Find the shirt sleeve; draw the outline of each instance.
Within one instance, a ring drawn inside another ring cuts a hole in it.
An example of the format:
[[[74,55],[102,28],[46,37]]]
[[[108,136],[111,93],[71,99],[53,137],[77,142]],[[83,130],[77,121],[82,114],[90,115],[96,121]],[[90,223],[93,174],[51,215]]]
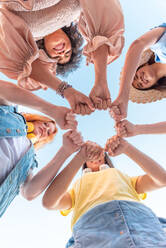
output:
[[[15,10],[19,10],[23,11],[28,10],[32,10],[34,5],[34,0],[25,0],[27,1],[23,0],[3,0],[3,2],[1,2],[1,4],[8,8]]]
[[[53,64],[53,62],[45,56],[43,56],[43,52],[40,52],[29,28],[22,18],[21,18],[12,12],[6,9],[2,8],[0,10],[0,71],[10,78],[18,81],[18,85],[29,90],[34,90],[42,88],[46,89],[46,86],[30,78],[30,76],[32,69],[32,63],[38,59],[40,63],[44,64],[47,66],[51,73],[54,73],[56,69],[56,65],[55,60]]]
[[[165,65],[166,61],[166,23],[163,23],[158,26],[153,27],[155,28],[159,28],[160,27],[165,28],[165,30],[162,34],[160,38],[159,38],[157,42],[150,47],[151,51],[153,51],[155,55],[155,62],[158,63],[164,63]]]
[[[135,176],[137,177],[131,177],[130,180],[131,178],[131,183],[134,189],[135,189],[136,183],[139,176]],[[145,200],[147,197],[147,193],[140,193],[142,194],[138,194],[139,199],[141,200]]]
[[[75,203],[75,195],[73,187],[68,193],[70,194],[72,201],[72,207],[70,209],[62,210],[60,211],[61,215],[66,216],[73,210]]]
[[[159,27],[165,27],[166,29],[166,23],[163,23],[158,26]]]
[[[86,57],[87,55],[87,62],[93,62],[92,56],[92,52],[96,50],[101,46],[105,44],[108,45],[109,49],[108,63],[110,63],[120,56],[124,45],[124,35],[123,37],[124,29],[124,19],[122,11],[120,4],[118,0],[104,0],[100,1],[96,0],[80,0],[81,7],[82,9],[79,21],[79,29],[83,36],[87,42],[84,48],[83,52]]]

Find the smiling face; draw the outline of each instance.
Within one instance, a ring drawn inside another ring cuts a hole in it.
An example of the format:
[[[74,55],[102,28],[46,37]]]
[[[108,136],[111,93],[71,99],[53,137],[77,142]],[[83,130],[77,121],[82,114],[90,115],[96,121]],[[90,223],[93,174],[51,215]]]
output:
[[[100,158],[97,160],[90,161],[86,162],[88,169],[89,167],[92,171],[96,172],[94,171],[99,171],[99,169],[100,165],[105,164],[105,160],[104,155],[103,153]]]
[[[33,132],[38,139],[39,140],[40,138],[40,141],[45,139],[50,135],[54,133],[56,129],[55,123],[50,121],[51,122],[35,121],[33,122],[34,126],[34,130]]]
[[[153,70],[153,66],[148,64],[138,69],[135,75],[134,80],[132,84],[135,88],[140,89],[146,89],[150,88],[156,84],[159,79],[155,70]]]
[[[72,48],[70,40],[66,34],[61,28],[53,33],[49,34],[48,36],[44,37],[44,42],[45,48],[48,54],[51,58],[57,59],[59,64],[65,64],[70,61],[70,60],[72,53]]]

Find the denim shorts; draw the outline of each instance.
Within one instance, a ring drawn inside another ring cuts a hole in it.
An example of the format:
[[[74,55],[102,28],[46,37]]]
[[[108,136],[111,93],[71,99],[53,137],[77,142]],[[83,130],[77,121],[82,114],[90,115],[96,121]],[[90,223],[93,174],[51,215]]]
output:
[[[132,248],[166,248],[166,235],[159,220],[156,216],[152,211],[152,210],[141,203],[130,201],[114,200],[97,206],[91,209],[84,214],[76,223],[73,228],[73,235],[66,246],[66,248]]]
[[[20,185],[25,181],[28,175],[30,169],[32,169],[37,166],[37,162],[35,158],[35,154],[34,149],[32,143],[30,148],[15,166],[8,175],[5,179],[0,186],[0,217],[2,216],[10,204],[19,192]],[[16,108],[12,106],[0,106],[0,138],[17,137],[22,136],[26,136],[26,122],[24,118],[21,114],[18,113]]]

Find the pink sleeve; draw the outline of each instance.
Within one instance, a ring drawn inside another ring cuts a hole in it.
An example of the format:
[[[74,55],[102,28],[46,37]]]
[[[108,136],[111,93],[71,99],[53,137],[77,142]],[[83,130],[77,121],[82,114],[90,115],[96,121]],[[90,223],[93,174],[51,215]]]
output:
[[[87,55],[87,62],[93,62],[92,57],[92,52],[94,51],[104,44],[108,45],[109,49],[108,64],[110,63],[120,56],[124,45],[124,35],[123,37],[124,29],[124,20],[122,10],[120,4],[118,0],[80,0],[80,5],[81,3],[82,10],[79,21],[79,27],[80,31],[85,39],[86,39],[87,43],[84,48],[83,52],[86,57]]]
[[[9,7],[8,6],[12,7],[13,11],[15,8],[15,10],[19,10],[20,7],[22,11],[23,10],[32,10],[34,5],[34,1],[36,0],[2,0],[2,1],[0,0],[0,4],[3,6]]]
[[[46,89],[46,86],[30,78],[31,73],[32,69],[32,63],[38,58],[42,64],[43,63],[47,66],[49,71],[55,71],[55,65],[53,69],[53,62],[48,60],[48,64],[46,58],[40,53],[35,41],[28,27],[22,18],[16,15],[12,12],[2,8],[0,10],[0,71],[10,78],[18,81],[18,85],[29,90],[36,90],[40,88]]]

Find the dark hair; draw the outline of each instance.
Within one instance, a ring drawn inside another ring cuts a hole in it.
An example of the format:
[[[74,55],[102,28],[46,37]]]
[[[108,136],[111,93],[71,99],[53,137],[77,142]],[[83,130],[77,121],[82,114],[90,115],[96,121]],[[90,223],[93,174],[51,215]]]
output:
[[[107,164],[110,168],[114,168],[114,166],[111,160],[105,151],[104,156],[105,154],[104,159],[104,163]],[[86,169],[87,167],[88,169],[87,164],[86,162],[85,162],[82,167],[82,170]]]
[[[58,62],[56,70],[57,75],[61,75],[64,77],[68,75],[69,73],[74,71],[79,68],[80,63],[82,58],[82,52],[83,38],[81,34],[79,32],[76,24],[70,23],[72,24],[68,27],[66,26],[61,29],[66,33],[66,34],[70,40],[72,48],[72,52],[71,56],[70,61],[64,64],[59,64]],[[36,41],[36,42],[39,49],[43,49],[47,54],[50,57],[47,52],[44,45],[44,39],[43,39]]]
[[[159,79],[156,83],[156,84],[149,88],[144,89],[140,88],[138,89],[137,87],[136,89],[144,91],[147,91],[153,89],[158,89],[158,90],[162,89],[166,89],[166,77],[163,77]],[[137,68],[137,71],[141,68],[145,66],[146,64],[151,65],[155,63],[156,63],[155,60],[155,55],[153,54],[150,58],[148,62],[142,65]],[[135,89],[134,85],[133,86]]]

